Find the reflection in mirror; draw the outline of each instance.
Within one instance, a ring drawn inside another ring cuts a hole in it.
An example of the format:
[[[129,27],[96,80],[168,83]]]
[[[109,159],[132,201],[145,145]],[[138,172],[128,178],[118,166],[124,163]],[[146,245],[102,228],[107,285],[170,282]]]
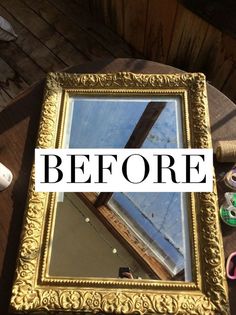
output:
[[[57,208],[56,228],[54,232],[53,247],[49,274],[53,276],[82,277],[109,277],[113,278],[118,277],[119,267],[129,266],[132,271],[133,277],[138,278],[145,278],[149,277],[147,273],[140,266],[132,256],[108,230],[101,221],[90,210],[75,193],[65,193],[63,202],[59,202]]]
[[[189,243],[186,194],[176,193],[145,192],[141,193],[74,193],[58,194],[58,199],[50,259],[49,275],[54,276],[73,277],[132,278],[191,281],[191,262],[189,250]],[[148,98],[136,97],[115,97],[109,98],[100,96],[100,98],[89,97],[71,98],[67,111],[67,121],[64,133],[64,147],[77,148],[179,148],[184,146],[180,98],[174,97],[152,97]]]

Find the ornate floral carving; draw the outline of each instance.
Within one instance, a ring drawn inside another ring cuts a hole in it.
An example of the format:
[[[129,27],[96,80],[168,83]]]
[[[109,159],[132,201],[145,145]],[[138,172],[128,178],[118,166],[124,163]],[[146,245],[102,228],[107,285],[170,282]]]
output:
[[[219,234],[219,228],[216,195],[215,193],[202,193],[199,198],[201,203],[200,207],[201,211],[200,210],[202,224],[200,226],[202,227],[200,236],[200,240],[202,245],[203,250],[203,254],[202,259],[204,259],[204,263],[202,264],[204,275],[206,277],[206,281],[204,283],[206,295],[210,297],[216,308],[218,314],[229,314],[229,306],[227,302],[228,300],[226,289],[226,284],[224,267],[222,257],[223,250],[223,246],[221,238]]]
[[[35,193],[34,188],[34,168],[32,174],[24,226],[11,302],[12,308],[17,311],[34,311],[45,310],[109,312],[122,313],[127,314],[132,313],[183,314],[198,315],[229,314],[227,295],[224,272],[222,242],[220,237],[216,197],[215,193],[207,193],[195,194],[196,203],[193,207],[193,216],[197,218],[197,222],[193,222],[193,231],[198,232],[198,237],[193,233],[192,249],[199,248],[200,262],[196,259],[195,264],[197,272],[196,278],[201,278],[200,287],[192,284],[151,283],[148,287],[147,282],[135,282],[111,280],[77,280],[70,285],[71,282],[62,279],[58,282],[52,279],[42,284],[41,269],[43,229],[48,208],[49,199],[47,193]],[[56,142],[59,111],[62,101],[62,95],[64,91],[76,93],[95,93],[106,92],[110,94],[117,93],[145,93],[181,95],[187,102],[183,108],[186,133],[185,137],[191,139],[191,147],[202,148],[207,148],[211,146],[205,82],[203,74],[169,74],[165,75],[153,74],[137,74],[125,72],[113,74],[86,74],[80,75],[61,73],[52,73],[48,76],[40,125],[37,147],[44,148],[54,147]],[[64,284],[57,287],[57,283]]]
[[[67,289],[63,290],[43,290],[31,291],[31,287],[24,285],[26,286],[21,286],[16,299],[17,304],[24,305],[24,310],[53,310],[88,311],[109,313],[128,314],[134,313],[143,314],[147,313],[166,314],[201,315],[210,314],[208,315],[214,314],[215,307],[210,301],[210,299],[201,295],[190,296],[189,294],[184,295],[176,294],[163,294],[159,293],[151,294],[147,294],[141,293],[135,294],[127,292],[115,292],[107,293],[103,291],[99,292],[96,291],[72,290]]]

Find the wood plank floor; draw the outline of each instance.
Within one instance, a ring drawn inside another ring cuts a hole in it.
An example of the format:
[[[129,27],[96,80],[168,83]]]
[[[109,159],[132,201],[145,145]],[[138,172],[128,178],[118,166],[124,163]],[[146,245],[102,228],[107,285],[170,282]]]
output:
[[[74,0],[40,0],[36,1],[28,0],[0,0],[0,15],[8,20],[12,25],[18,36],[15,41],[7,42],[0,41],[0,110],[4,109],[10,101],[22,92],[29,86],[43,78],[48,71],[60,71],[70,66],[107,57],[134,57],[141,56],[135,50],[130,48],[120,37],[102,24],[94,19],[91,15],[88,1]]]

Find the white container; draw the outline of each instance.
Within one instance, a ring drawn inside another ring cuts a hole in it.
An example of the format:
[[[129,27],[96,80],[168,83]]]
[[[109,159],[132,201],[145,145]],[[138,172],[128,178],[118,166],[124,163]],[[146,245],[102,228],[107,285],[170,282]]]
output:
[[[0,191],[4,190],[5,189],[11,184],[13,177],[12,172],[5,166],[1,163],[0,164]]]

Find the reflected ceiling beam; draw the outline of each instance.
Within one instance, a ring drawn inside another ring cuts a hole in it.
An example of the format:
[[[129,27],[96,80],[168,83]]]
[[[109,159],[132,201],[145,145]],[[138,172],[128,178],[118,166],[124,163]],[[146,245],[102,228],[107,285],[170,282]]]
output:
[[[104,224],[111,233],[124,245],[126,249],[130,251],[141,265],[146,271],[152,279],[163,280],[167,281],[172,279],[172,275],[168,269],[153,255],[146,243],[142,239],[138,238],[132,230],[127,226],[126,222],[121,219],[113,210],[106,205],[104,205],[98,208],[94,206],[94,202],[96,198],[96,193],[76,193],[76,194],[86,205]]]
[[[140,148],[144,142],[154,124],[160,115],[166,105],[166,102],[149,102],[143,113],[135,127],[128,141],[125,146],[125,148]],[[95,207],[99,207],[107,203],[111,197],[113,193],[111,192],[103,192],[105,193],[100,193],[95,203],[94,204]]]
[[[178,272],[175,276],[173,276],[171,280],[176,281],[185,281],[185,271],[183,268],[180,272],[179,270],[179,274]]]
[[[100,193],[97,198],[94,204],[94,205],[96,208],[106,204],[112,196],[113,192],[102,192],[104,193]]]
[[[154,124],[160,115],[166,104],[166,102],[150,102],[147,106],[135,127],[127,143],[126,142],[125,148],[140,148],[144,142]]]

